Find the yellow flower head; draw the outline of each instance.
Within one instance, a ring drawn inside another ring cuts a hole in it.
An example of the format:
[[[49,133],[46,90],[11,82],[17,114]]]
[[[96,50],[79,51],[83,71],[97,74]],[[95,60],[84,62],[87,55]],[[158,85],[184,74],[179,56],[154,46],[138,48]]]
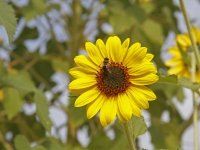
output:
[[[171,68],[168,70],[168,74],[174,74],[178,76],[179,77],[187,77],[191,79],[191,76],[189,68],[190,67],[185,59],[183,55],[183,53],[186,53],[191,50],[192,46],[188,33],[186,33],[182,35],[178,35],[176,38],[176,45],[173,47],[169,48],[169,52],[173,55],[173,58],[166,62],[165,65]],[[200,31],[197,27],[193,26],[192,28],[198,48],[199,48],[200,44]],[[196,71],[196,82],[200,82],[200,72],[197,68]]]
[[[85,46],[89,56],[80,55],[75,57],[75,63],[79,66],[73,68],[69,71],[72,76],[77,78],[69,84],[69,89],[71,93],[76,94],[81,94],[77,99],[75,103],[75,107],[79,107],[87,105],[86,111],[88,119],[92,118],[96,114],[100,111],[100,121],[103,126],[107,126],[109,124],[114,120],[117,115],[120,120],[124,123],[132,118],[132,114],[139,117],[141,116],[141,108],[147,109],[149,105],[148,101],[155,100],[156,97],[152,90],[145,86],[153,83],[157,81],[158,77],[156,74],[157,70],[151,61],[154,55],[147,53],[147,47],[141,47],[141,43],[136,43],[129,47],[130,39],[126,39],[122,44],[120,40],[117,36],[113,36],[108,38],[106,45],[102,40],[98,39],[95,45],[88,41]]]

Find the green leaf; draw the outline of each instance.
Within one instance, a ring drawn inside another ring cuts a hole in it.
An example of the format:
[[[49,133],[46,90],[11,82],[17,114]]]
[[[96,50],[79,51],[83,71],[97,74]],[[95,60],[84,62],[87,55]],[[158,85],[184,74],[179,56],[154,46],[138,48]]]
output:
[[[102,150],[107,149],[107,148],[111,141],[105,134],[98,134],[100,135],[93,136],[91,143],[89,144],[87,148],[90,150]]]
[[[28,21],[34,18],[38,15],[41,15],[46,13],[52,9],[60,9],[60,6],[56,4],[52,4],[48,6],[46,5],[46,1],[44,0],[30,0],[29,4],[26,6],[22,8],[22,11],[24,16],[26,20],[27,21]]]
[[[60,60],[57,58],[58,59],[53,59],[52,62],[52,66],[55,71],[63,71],[68,74],[69,70],[69,63],[65,61]]]
[[[187,88],[194,90],[196,90],[200,88],[200,84],[198,83],[192,83],[189,78],[183,77],[181,78],[179,78],[178,81],[181,86]]]
[[[125,134],[124,134],[119,130],[115,132],[115,139],[113,140],[112,141],[108,147],[107,149],[112,150],[123,150],[127,149],[127,144],[128,146],[127,139],[127,138]]]
[[[77,96],[70,96],[70,100],[69,98],[70,103],[69,107],[69,111],[68,115],[70,116],[70,121],[72,121],[72,124],[76,126],[76,127],[80,126],[87,120],[86,111],[86,106],[77,108],[74,107],[74,103],[77,98]]]
[[[5,65],[4,67],[3,61],[0,60],[0,77],[2,77],[7,74],[7,71]]]
[[[161,25],[155,21],[150,19],[148,19],[144,21],[142,25],[143,32],[144,32],[149,39],[155,43],[160,44],[158,45],[162,45],[164,41],[165,37],[164,38],[163,30]]]
[[[48,141],[43,142],[42,145],[43,146],[49,150],[64,150],[64,149],[61,145],[54,141],[46,140]]]
[[[36,72],[40,73],[40,75],[44,80],[45,78],[45,81],[48,87],[49,88],[53,87],[55,84],[51,79],[52,75],[55,73],[53,69],[52,64],[50,60],[41,59],[40,61],[37,61],[33,67]],[[37,78],[34,77],[36,76],[32,76],[36,84],[36,86],[38,86],[42,83],[40,82],[39,82]]]
[[[169,75],[167,76],[163,75],[159,75],[158,73],[159,79],[157,82],[160,83],[175,84],[178,84],[178,79],[176,75]]]
[[[40,121],[47,131],[50,132],[50,131],[52,124],[50,119],[48,115],[48,106],[45,95],[44,96],[43,92],[38,90],[34,85],[30,79],[29,75],[25,72],[20,72],[19,74],[15,75],[10,75],[4,78],[0,79],[0,81],[4,83],[4,84],[8,86],[12,86],[16,88],[22,96],[24,96],[29,93],[32,92],[34,93],[34,100],[36,104],[37,108],[37,112],[36,112],[40,120]],[[13,97],[11,98],[15,100],[15,97]],[[17,106],[16,109],[18,108]]]
[[[17,150],[32,150],[27,139],[22,135],[17,135],[14,140],[14,143]]]
[[[180,146],[180,138],[178,133],[180,132],[180,128],[179,124],[174,124],[170,122],[171,123],[163,123],[161,124],[159,119],[155,119],[157,120],[153,120],[152,123],[151,127],[149,127],[149,130],[151,134],[152,139],[152,143],[154,143],[154,146],[159,149],[166,148],[170,149],[168,150],[173,150]],[[173,117],[175,117],[174,115]],[[158,138],[159,137],[161,138]]]
[[[44,147],[39,145],[34,147],[33,146],[32,150],[49,150]]]
[[[176,75],[167,75],[169,76],[159,75],[158,73],[159,78],[160,79],[156,82],[159,83],[174,84],[175,85],[184,87],[190,89],[194,90],[198,90],[200,88],[200,84],[198,83],[192,83],[189,78],[184,77],[180,78],[179,77],[178,79]]]
[[[131,120],[130,120],[126,123],[128,123],[129,132],[130,130],[131,134],[132,135],[134,140],[139,136],[145,133],[147,129],[147,126],[142,115],[141,117],[132,116]],[[121,121],[117,120],[116,124],[118,128],[124,132],[125,132],[124,125]]]
[[[33,83],[30,78],[27,72],[21,72],[16,75],[9,75],[1,79],[0,80],[2,82],[6,85],[8,86],[12,86],[16,88],[23,96],[29,93],[29,92],[33,92],[36,88],[35,88]]]
[[[127,14],[129,14],[136,20],[137,20],[138,23],[141,23],[146,20],[147,17],[145,12],[144,9],[140,8],[139,5],[132,5],[132,6],[127,8]],[[124,11],[126,11],[125,9]]]
[[[106,9],[108,11],[103,10],[102,12],[101,10],[101,14],[103,14],[107,16],[109,20],[109,23],[113,26],[115,35],[116,34],[120,34],[131,28],[132,25],[136,23],[136,19],[133,16],[128,10],[124,4],[123,1],[119,0],[109,0]],[[128,9],[131,10],[131,9],[132,8]]]
[[[51,128],[52,124],[51,119],[50,121],[48,110],[48,106],[45,95],[44,95],[42,91],[38,90],[35,90],[34,100],[36,104],[37,108],[36,114],[38,115],[40,121],[47,131],[50,133]]]
[[[19,37],[15,40],[15,43],[20,44],[24,42],[26,40],[32,39],[36,39],[39,35],[38,31],[36,27],[32,28],[30,28],[26,26],[26,28],[25,26],[22,32]],[[27,54],[27,50],[26,48],[26,52]],[[18,51],[16,51],[17,53],[18,55]]]
[[[146,3],[141,3],[140,6],[143,10],[144,8],[145,13],[148,14],[152,13],[155,9],[156,7],[153,3],[149,2],[144,2]]]
[[[0,25],[3,25],[5,28],[8,35],[9,43],[10,44],[12,42],[14,34],[15,34],[17,22],[15,16],[14,11],[12,7],[10,5],[6,4],[5,0],[1,0],[0,3],[0,11],[1,9],[0,18]]]
[[[46,10],[46,5],[44,0],[31,0],[28,5],[22,8],[22,11],[26,21],[28,21],[36,17],[37,14],[41,14],[39,15],[46,13],[47,9]]]
[[[9,119],[11,119],[18,113],[21,108],[23,103],[20,95],[17,89],[10,87],[7,87],[3,88],[4,95],[4,99],[3,104],[7,113]]]

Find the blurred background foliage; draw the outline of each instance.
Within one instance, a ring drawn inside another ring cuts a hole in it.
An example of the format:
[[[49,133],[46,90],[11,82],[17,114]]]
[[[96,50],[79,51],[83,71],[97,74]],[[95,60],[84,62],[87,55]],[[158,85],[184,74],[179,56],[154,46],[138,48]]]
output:
[[[0,150],[62,150],[66,149],[69,150],[120,150],[128,148],[125,136],[117,129],[115,123],[104,129],[100,124],[98,116],[88,120],[85,114],[85,107],[79,108],[74,108],[74,102],[77,97],[68,97],[68,82],[73,79],[68,75],[68,70],[75,65],[73,60],[76,55],[85,54],[84,42],[89,41],[95,42],[100,37],[104,42],[110,35],[118,35],[122,41],[129,37],[132,45],[135,42],[139,42],[144,46],[148,48],[148,52],[153,53],[155,56],[153,60],[160,74],[166,74],[167,69],[164,65],[163,61],[160,56],[162,47],[170,31],[178,34],[177,20],[174,14],[181,10],[170,0],[152,0],[147,2],[143,0],[47,0],[27,0],[26,3],[20,4],[20,1],[8,0],[7,3],[13,7],[17,21],[17,32],[11,45],[9,45],[5,42],[7,37],[1,37],[0,45],[3,52],[9,54],[9,59],[0,58]],[[150,108],[147,110],[150,116],[151,125],[148,129],[151,135],[151,141],[155,148],[161,148],[174,149],[181,146],[181,138],[184,132],[192,123],[191,118],[188,121],[183,119],[172,102],[172,98],[176,97],[181,103],[185,97],[181,87],[161,83],[157,83],[149,87],[153,89],[157,96],[157,100],[150,103]],[[55,122],[49,117],[49,110],[52,106],[66,114],[66,119],[56,114],[56,118],[67,120],[64,124],[57,126]],[[84,145],[80,143],[77,132],[86,128],[86,132],[90,139],[89,143]],[[168,111],[170,116],[170,122],[163,122],[160,117],[164,111]],[[58,88],[58,83],[52,78],[57,75],[59,79],[61,74],[63,78],[62,88]],[[37,108],[31,113],[26,113],[26,109],[29,109],[33,104]],[[113,137],[108,136],[108,132],[114,133]],[[62,131],[64,127],[68,130],[66,132]],[[64,102],[60,98],[64,96]],[[60,135],[64,135],[65,139]]]

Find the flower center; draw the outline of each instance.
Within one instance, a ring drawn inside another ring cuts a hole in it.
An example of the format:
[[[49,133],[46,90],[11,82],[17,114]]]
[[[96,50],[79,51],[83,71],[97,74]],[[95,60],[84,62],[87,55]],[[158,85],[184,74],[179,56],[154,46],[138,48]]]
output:
[[[105,69],[105,66],[101,68],[99,72],[96,74],[97,84],[97,85],[101,92],[105,94],[107,96],[115,96],[120,93],[124,92],[128,87],[130,84],[128,70],[128,68],[122,65],[124,64],[120,63],[117,63],[111,62]]]

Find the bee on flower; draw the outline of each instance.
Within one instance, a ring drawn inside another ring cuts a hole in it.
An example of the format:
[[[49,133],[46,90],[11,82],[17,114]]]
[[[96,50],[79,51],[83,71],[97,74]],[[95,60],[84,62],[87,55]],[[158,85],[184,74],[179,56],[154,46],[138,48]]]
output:
[[[141,47],[141,43],[135,43],[129,47],[130,38],[126,39],[122,44],[120,39],[116,36],[110,36],[107,41],[105,45],[101,39],[96,40],[96,45],[88,41],[85,46],[87,52],[89,56],[82,55],[76,56],[74,60],[78,67],[71,68],[69,72],[75,79],[69,85],[69,91],[74,94],[80,94],[80,96],[76,99],[75,103],[75,107],[79,107],[87,105],[86,111],[88,120],[94,116],[100,111],[100,121],[103,126],[106,126],[112,122],[117,116],[120,121],[124,123],[131,119],[132,115],[140,117],[142,112],[141,111],[142,108],[147,109],[149,105],[148,101],[156,100],[156,96],[152,90],[145,86],[154,83],[158,80],[157,71],[154,65],[151,61],[153,59],[153,55],[147,52],[147,47]]]

